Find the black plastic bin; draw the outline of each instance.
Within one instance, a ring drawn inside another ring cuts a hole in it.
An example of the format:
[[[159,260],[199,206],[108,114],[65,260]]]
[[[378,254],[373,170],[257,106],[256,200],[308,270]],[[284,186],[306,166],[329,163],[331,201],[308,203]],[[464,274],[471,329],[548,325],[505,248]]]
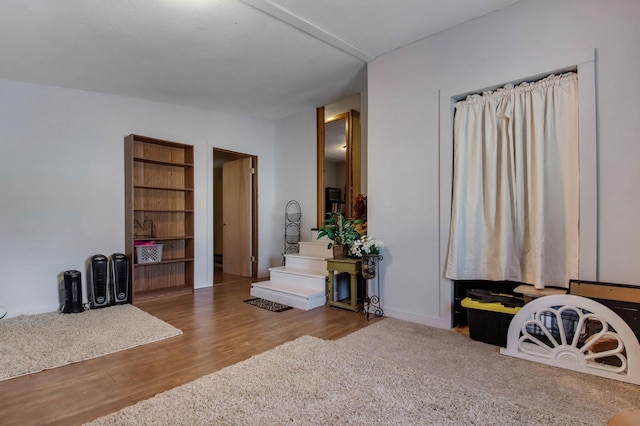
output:
[[[501,302],[493,302],[485,300],[479,300],[466,297],[461,303],[463,307],[467,309],[469,332],[470,339],[506,348],[508,328],[514,315],[520,310],[520,306],[507,306]]]

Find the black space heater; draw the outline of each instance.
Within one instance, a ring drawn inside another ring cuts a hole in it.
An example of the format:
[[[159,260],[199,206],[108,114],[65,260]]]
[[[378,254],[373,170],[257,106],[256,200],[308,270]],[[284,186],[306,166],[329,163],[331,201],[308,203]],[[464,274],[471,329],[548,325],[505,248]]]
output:
[[[98,254],[91,257],[89,268],[89,281],[88,288],[90,308],[93,309],[101,308],[109,306],[108,293],[108,259],[106,256]]]
[[[120,304],[127,303],[129,298],[129,281],[130,269],[129,258],[125,255],[121,253],[116,253],[111,256],[111,276],[110,295],[112,304]]]
[[[74,270],[68,270],[63,273],[64,289],[65,302],[62,311],[64,313],[79,313],[84,311],[84,308],[82,304],[82,284],[80,271]]]

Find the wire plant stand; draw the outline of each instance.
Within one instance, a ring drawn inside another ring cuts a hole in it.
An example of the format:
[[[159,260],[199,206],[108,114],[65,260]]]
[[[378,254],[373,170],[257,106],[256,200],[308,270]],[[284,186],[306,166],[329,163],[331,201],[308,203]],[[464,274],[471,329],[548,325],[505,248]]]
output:
[[[283,264],[284,264],[286,254],[299,253],[300,232],[301,226],[301,208],[299,202],[292,200],[287,203],[285,210],[284,239]]]
[[[377,317],[382,317],[384,314],[383,310],[381,306],[380,295],[379,261],[383,260],[383,255],[376,255],[374,256],[367,256],[368,260],[363,257],[363,267],[362,271],[363,281],[363,291],[364,303],[360,313],[365,316],[368,321],[371,313],[372,313]],[[375,294],[369,294],[368,287],[368,283],[370,279],[375,280],[376,290]],[[368,267],[365,267],[365,262],[369,263]]]

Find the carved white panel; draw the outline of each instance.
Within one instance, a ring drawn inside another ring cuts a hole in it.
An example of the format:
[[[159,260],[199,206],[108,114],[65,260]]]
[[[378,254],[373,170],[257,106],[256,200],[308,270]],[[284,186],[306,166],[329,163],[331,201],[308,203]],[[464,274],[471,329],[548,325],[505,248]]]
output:
[[[569,295],[552,295],[539,298],[525,305],[512,319],[508,332],[506,348],[501,349],[502,354],[563,368],[640,385],[640,344],[628,324],[609,308],[593,300],[579,296]]]

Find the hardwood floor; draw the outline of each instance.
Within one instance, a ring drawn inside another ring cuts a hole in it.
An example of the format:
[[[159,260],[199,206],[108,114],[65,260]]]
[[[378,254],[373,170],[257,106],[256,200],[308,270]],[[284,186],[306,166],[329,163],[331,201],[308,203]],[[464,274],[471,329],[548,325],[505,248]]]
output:
[[[191,295],[145,301],[135,306],[183,330],[183,335],[117,353],[38,373],[0,382],[0,425],[81,424],[243,360],[306,334],[328,340],[337,339],[382,319],[377,317],[367,321],[363,315],[338,308],[320,307],[307,312],[297,309],[274,313],[242,302],[249,297],[250,280],[228,277],[224,279],[218,278],[214,288],[198,289]]]

